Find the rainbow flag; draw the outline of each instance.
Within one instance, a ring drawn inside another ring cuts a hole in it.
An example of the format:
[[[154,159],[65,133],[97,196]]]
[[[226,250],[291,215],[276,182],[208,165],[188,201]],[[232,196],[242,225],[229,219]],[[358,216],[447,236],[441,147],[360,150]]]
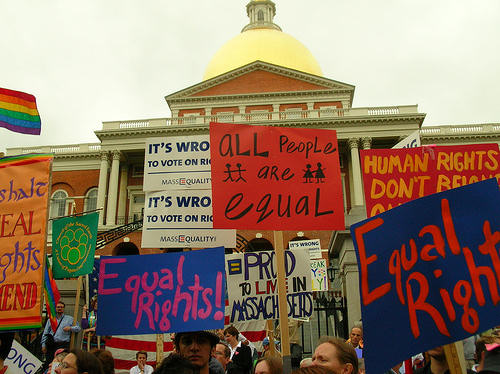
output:
[[[50,321],[53,332],[57,329],[56,306],[60,299],[60,295],[55,281],[52,276],[52,271],[49,265],[48,259],[46,259],[46,263],[44,279],[44,291],[47,314]]]
[[[41,131],[41,122],[36,104],[36,99],[33,95],[18,91],[0,88],[0,126],[15,132],[27,134],[39,135]]]

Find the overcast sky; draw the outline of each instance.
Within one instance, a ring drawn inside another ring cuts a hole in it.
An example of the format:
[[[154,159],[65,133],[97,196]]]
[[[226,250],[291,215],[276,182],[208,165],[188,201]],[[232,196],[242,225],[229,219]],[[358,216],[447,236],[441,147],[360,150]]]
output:
[[[38,136],[17,134],[0,127],[0,152],[12,147],[97,142],[94,131],[100,129],[104,121],[156,118],[171,116],[163,96],[200,82],[210,59],[223,44],[237,34],[248,21],[246,14],[246,0],[146,0],[81,0],[2,0],[0,4],[0,87],[28,92],[36,96],[42,123],[42,134]],[[500,122],[500,0],[275,0],[277,11],[275,21],[283,30],[303,43],[317,59],[325,77],[356,86],[353,107],[419,104],[419,112],[428,113],[423,125],[462,124]]]

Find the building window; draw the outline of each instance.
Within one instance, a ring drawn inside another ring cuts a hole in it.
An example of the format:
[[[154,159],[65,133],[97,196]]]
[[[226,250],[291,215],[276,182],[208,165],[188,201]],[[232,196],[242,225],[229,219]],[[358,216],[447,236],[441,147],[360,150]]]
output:
[[[66,215],[66,201],[68,197],[67,193],[63,190],[58,190],[53,193],[51,200],[50,213],[50,217],[53,218],[64,216]]]
[[[68,194],[63,190],[56,190],[52,195],[50,202],[50,218],[54,218],[61,217],[67,215],[67,204]],[[50,220],[48,226],[48,232],[51,233],[52,231],[52,220]]]
[[[251,240],[250,240],[247,245],[245,249],[245,252],[254,252],[270,250],[274,250],[272,243],[268,240],[264,238],[255,238]]]
[[[133,165],[132,168],[132,177],[138,177],[142,178],[144,175],[144,165]]]
[[[258,21],[264,21],[264,12],[261,10],[259,10],[257,14],[257,17]]]
[[[98,189],[96,188],[91,188],[87,193],[85,197],[84,204],[84,211],[93,211],[97,209],[97,201]]]

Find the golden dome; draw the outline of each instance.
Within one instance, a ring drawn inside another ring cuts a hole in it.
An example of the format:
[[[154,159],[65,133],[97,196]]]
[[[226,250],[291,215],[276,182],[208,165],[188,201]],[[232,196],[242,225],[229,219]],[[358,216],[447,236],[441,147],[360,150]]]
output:
[[[266,28],[257,28],[244,31],[223,45],[214,56],[206,68],[203,80],[207,80],[214,77],[257,60],[320,76],[322,76],[322,71],[317,61],[306,47],[293,37],[279,30]]]

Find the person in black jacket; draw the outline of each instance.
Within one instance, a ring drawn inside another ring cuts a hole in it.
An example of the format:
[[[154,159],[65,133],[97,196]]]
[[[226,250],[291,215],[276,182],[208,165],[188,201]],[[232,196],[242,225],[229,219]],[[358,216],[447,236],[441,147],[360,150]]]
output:
[[[224,330],[224,337],[226,341],[229,345],[231,349],[231,361],[227,364],[226,371],[227,374],[247,374],[251,373],[252,369],[252,355],[250,347],[238,341],[239,332],[234,326],[230,326]]]

